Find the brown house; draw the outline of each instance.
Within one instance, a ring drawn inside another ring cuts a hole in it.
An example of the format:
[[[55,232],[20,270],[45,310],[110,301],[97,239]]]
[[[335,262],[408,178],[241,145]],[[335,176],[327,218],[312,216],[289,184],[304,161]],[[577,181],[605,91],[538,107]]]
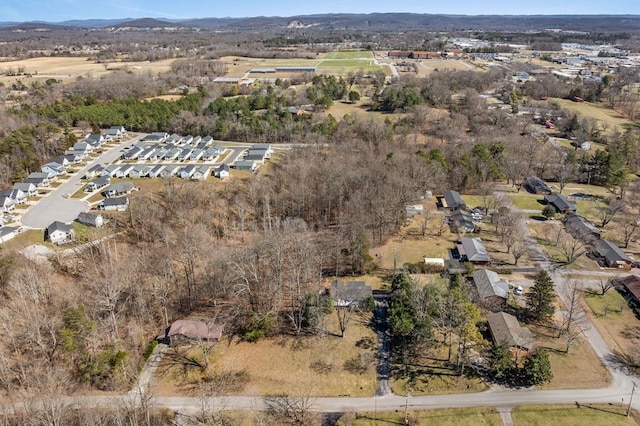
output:
[[[636,305],[640,305],[640,277],[633,275],[631,275],[624,278],[618,279],[613,281],[613,283],[616,287],[621,289],[626,295],[629,301]]]
[[[501,312],[488,314],[487,318],[490,332],[495,344],[506,343],[509,347],[513,349],[529,351],[533,346],[533,335],[529,329],[520,325],[516,317],[507,313]]]
[[[216,341],[221,338],[223,330],[223,326],[218,324],[209,324],[203,321],[189,320],[177,320],[172,323],[170,327],[165,330],[164,334],[159,335],[158,340],[169,344],[181,341]]]

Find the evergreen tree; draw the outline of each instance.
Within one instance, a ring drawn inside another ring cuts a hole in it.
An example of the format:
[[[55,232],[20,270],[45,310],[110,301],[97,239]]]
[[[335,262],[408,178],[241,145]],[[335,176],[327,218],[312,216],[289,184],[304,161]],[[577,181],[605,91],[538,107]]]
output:
[[[537,276],[533,286],[526,295],[526,299],[530,317],[533,320],[539,322],[544,322],[549,320],[555,311],[553,304],[555,297],[553,282],[550,276],[545,270],[541,270]]]
[[[550,381],[553,377],[549,356],[547,351],[543,350],[537,350],[527,358],[523,367],[524,377],[528,385],[539,385]]]
[[[512,359],[512,354],[510,349],[506,343],[502,342],[494,347],[491,352],[490,359],[490,364],[491,372],[497,380],[503,380],[507,378],[513,370],[514,366]]]

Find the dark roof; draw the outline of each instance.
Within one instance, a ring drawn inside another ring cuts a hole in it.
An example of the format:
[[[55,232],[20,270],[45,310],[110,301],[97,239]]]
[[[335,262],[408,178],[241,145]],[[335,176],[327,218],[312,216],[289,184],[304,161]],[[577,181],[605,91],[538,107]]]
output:
[[[526,349],[530,349],[533,342],[532,334],[530,330],[524,327],[521,327],[517,319],[512,315],[503,312],[500,312],[487,315],[487,318],[490,330],[494,340],[498,344],[504,342],[510,347],[517,346]]]
[[[600,239],[594,242],[594,248],[598,255],[605,259],[608,263],[622,261],[632,263],[633,261],[615,244],[607,240]]]
[[[536,193],[551,193],[552,191],[550,187],[541,179],[535,176],[528,176],[525,181],[526,186],[532,191]]]
[[[576,214],[567,215],[563,221],[566,230],[572,235],[576,238],[581,239],[581,240],[589,237],[600,238],[601,231],[587,220],[584,218]]]
[[[461,238],[459,244],[457,245],[458,251],[462,257],[466,257],[468,261],[473,262],[490,262],[490,257],[480,238]]]
[[[631,275],[624,278],[619,279],[615,280],[615,284],[620,284],[624,286],[628,292],[632,294],[635,299],[640,301],[640,277],[633,275]]]
[[[507,282],[500,279],[497,273],[493,271],[484,269],[480,269],[473,272],[473,279],[481,298],[497,296],[507,300],[509,287]]]
[[[446,204],[444,207],[455,209],[464,208],[466,205],[457,191],[453,190],[447,190],[442,194]]]
[[[108,186],[103,192],[104,193],[112,193],[120,194],[130,192],[134,187],[133,183],[129,182],[118,182]]]
[[[470,212],[463,210],[456,210],[451,214],[451,218],[457,227],[462,228],[468,232],[473,231],[476,227],[471,216]]]
[[[361,302],[372,295],[372,288],[363,281],[353,281],[345,282],[341,280],[335,280],[331,285],[330,291],[332,296],[340,302],[345,302],[348,304],[355,302]]]
[[[577,210],[576,204],[568,200],[567,198],[560,194],[548,194],[550,195],[545,195],[544,199],[547,204],[554,206],[557,210],[562,212],[566,211],[570,211],[575,213]]]
[[[129,201],[128,202],[128,198],[124,197],[117,197],[113,198],[108,198],[103,200],[100,204],[100,205],[105,206],[116,206],[127,205]]]

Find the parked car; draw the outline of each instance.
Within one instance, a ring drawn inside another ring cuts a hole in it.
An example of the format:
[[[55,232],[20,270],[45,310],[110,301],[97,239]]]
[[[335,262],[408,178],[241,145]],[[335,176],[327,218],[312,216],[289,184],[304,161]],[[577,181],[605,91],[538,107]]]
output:
[[[514,294],[518,295],[522,295],[523,293],[523,287],[521,286],[516,286],[514,290]]]

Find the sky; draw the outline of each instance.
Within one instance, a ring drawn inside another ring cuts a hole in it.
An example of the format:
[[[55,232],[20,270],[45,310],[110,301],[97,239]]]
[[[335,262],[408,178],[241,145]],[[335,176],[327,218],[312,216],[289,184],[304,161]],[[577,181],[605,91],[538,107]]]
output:
[[[115,0],[111,1],[99,0],[0,0],[0,22],[15,21],[39,21],[56,22],[78,19],[157,18],[180,19],[215,17],[288,16],[320,13],[351,13],[404,12],[438,14],[484,15],[489,14],[512,15],[603,14],[640,14],[640,0],[502,0],[455,0],[451,1],[423,0],[298,0],[294,1],[276,0],[195,0]]]

